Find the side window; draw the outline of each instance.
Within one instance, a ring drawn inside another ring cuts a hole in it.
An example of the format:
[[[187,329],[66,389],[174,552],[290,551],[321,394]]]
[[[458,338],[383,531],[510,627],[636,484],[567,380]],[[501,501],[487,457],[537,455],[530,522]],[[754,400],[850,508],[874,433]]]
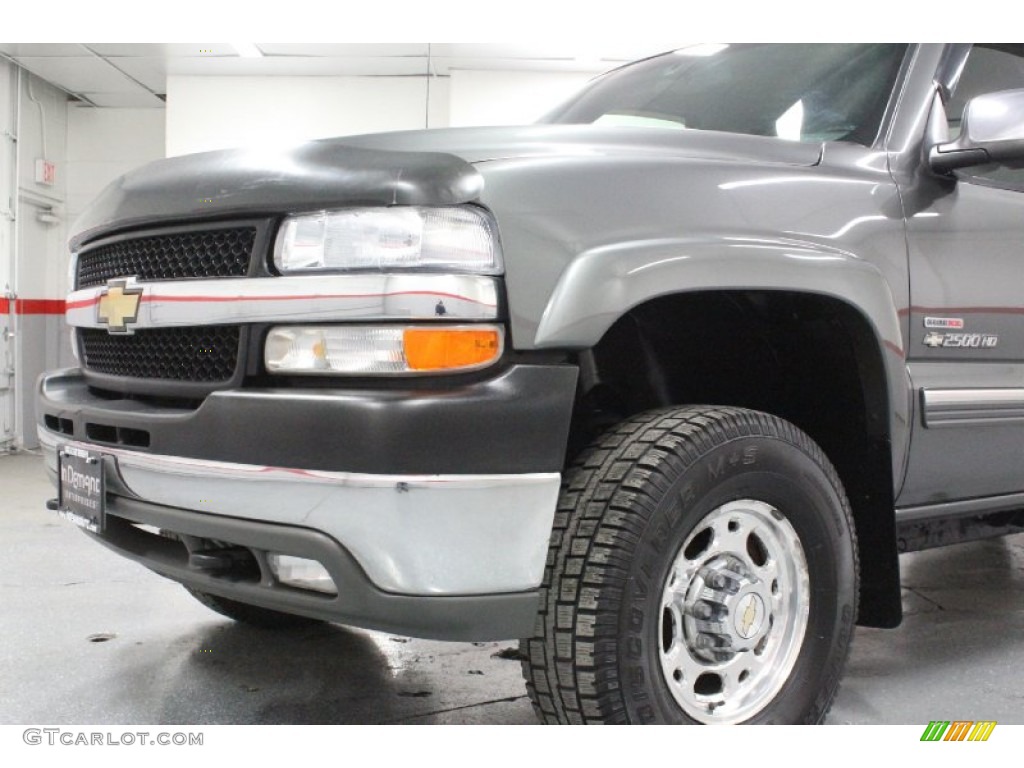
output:
[[[962,116],[966,103],[975,96],[996,91],[1015,89],[1024,89],[1024,44],[977,44],[972,47],[956,88],[946,108],[950,138],[955,139],[959,135]],[[965,180],[983,184],[1024,191],[1024,168],[1009,168],[1002,166],[991,165],[965,169],[957,174]]]

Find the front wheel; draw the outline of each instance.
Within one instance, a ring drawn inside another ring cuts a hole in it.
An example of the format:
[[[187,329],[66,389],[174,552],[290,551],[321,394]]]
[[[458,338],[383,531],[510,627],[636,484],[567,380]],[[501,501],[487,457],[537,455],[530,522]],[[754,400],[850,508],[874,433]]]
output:
[[[521,642],[524,676],[536,711],[542,722],[713,723],[814,723],[823,720],[834,697],[848,652],[857,606],[858,570],[855,536],[848,503],[836,472],[816,444],[791,424],[766,414],[734,408],[692,407],[647,412],[611,430],[581,455],[566,475],[555,523],[535,637]]]

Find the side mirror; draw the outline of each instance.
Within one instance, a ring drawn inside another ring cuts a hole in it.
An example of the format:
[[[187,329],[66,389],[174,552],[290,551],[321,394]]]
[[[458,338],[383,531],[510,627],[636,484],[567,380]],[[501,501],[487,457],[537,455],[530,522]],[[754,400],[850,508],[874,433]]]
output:
[[[935,145],[930,149],[928,157],[931,169],[936,173],[945,174],[959,168],[995,163],[1015,164],[1024,163],[1024,88],[984,94],[971,99],[966,105],[963,116],[960,135],[955,141]]]

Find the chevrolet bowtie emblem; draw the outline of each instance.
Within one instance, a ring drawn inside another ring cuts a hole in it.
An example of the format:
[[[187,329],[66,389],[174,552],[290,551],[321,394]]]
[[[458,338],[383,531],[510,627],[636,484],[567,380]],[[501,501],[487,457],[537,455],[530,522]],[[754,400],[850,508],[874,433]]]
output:
[[[130,334],[134,332],[127,325],[136,322],[144,288],[130,285],[132,278],[110,280],[107,287],[101,295],[97,308],[97,321],[106,324],[109,334]]]
[[[756,601],[750,600],[741,618],[743,636],[746,637],[751,634],[750,630],[757,616],[757,606]]]

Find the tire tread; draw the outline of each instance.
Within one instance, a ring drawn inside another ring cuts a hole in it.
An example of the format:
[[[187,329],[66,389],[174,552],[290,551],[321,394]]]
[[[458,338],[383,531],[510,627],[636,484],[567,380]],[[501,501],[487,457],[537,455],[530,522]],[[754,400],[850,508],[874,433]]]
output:
[[[647,411],[618,424],[598,438],[571,463],[564,474],[549,549],[534,637],[521,641],[523,677],[535,712],[541,723],[626,723],[628,719],[617,670],[617,625],[608,607],[616,605],[625,585],[630,557],[659,501],[651,490],[666,491],[676,477],[714,448],[736,439],[759,437],[782,440],[803,450],[824,472],[842,501],[842,513],[851,536],[855,530],[852,514],[837,473],[819,446],[793,424],[769,414],[740,408],[717,406],[686,406]],[[849,650],[848,643],[835,675],[807,715],[806,722],[822,722],[830,709]],[[855,573],[860,573],[855,545],[853,551]]]

